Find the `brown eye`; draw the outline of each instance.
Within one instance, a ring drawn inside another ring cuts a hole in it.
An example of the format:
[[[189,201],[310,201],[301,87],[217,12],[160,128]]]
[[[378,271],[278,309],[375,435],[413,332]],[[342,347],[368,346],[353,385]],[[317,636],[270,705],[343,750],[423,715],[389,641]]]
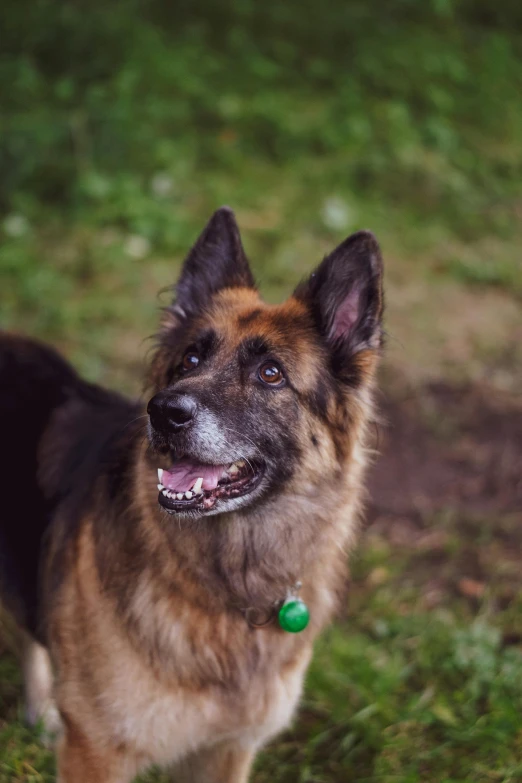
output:
[[[194,369],[198,367],[200,361],[199,357],[197,353],[193,351],[188,351],[184,356],[182,362],[182,369],[185,371],[189,371]]]
[[[258,372],[259,378],[265,383],[273,386],[280,385],[284,380],[283,372],[277,364],[273,362],[267,362],[261,366]]]

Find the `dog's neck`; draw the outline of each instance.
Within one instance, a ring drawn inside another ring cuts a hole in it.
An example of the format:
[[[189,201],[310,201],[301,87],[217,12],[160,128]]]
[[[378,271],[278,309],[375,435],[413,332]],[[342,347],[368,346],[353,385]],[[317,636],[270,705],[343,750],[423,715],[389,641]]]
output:
[[[151,550],[156,578],[166,580],[171,586],[173,594],[180,594],[182,582],[184,598],[212,611],[230,611],[243,612],[250,607],[265,611],[285,598],[289,590],[299,581],[303,583],[302,593],[307,601],[311,600],[311,594],[328,588],[337,593],[344,583],[345,553],[350,538],[355,532],[359,501],[355,486],[347,486],[344,494],[337,488],[325,486],[322,492],[298,497],[291,490],[279,493],[232,513],[206,517],[196,520],[167,514],[158,506],[153,471],[144,454],[140,472],[150,478],[148,485],[141,480],[140,516],[154,519],[155,524],[146,526],[146,544]]]
[[[156,512],[170,561],[163,564],[163,573],[170,576],[175,585],[177,572],[183,571],[185,591],[188,577],[191,584],[192,599],[211,608],[243,611],[251,607],[262,610],[284,598],[291,586],[312,576],[311,554],[318,547],[317,520],[300,517],[299,524],[294,523],[285,502],[275,500],[241,512],[205,518],[195,521],[166,515],[158,508]]]

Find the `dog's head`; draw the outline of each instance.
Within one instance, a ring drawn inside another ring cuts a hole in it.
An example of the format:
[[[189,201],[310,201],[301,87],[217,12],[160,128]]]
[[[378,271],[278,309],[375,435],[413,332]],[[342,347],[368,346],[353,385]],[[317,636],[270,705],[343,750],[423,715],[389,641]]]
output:
[[[159,471],[158,502],[168,513],[198,516],[229,512],[276,495],[291,486],[296,473],[308,465],[306,480],[311,489],[336,480],[342,471],[350,448],[350,435],[364,391],[371,382],[381,341],[382,287],[382,261],[378,245],[372,234],[363,230],[346,239],[282,305],[267,305],[259,298],[231,209],[221,208],[213,216],[184,263],[172,306],[166,310],[151,373],[151,383],[155,393],[148,405],[151,448],[165,463]]]

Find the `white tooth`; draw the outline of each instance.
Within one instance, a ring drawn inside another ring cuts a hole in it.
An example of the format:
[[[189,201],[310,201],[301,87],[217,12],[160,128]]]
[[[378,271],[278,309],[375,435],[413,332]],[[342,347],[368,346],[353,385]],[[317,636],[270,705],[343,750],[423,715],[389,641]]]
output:
[[[191,499],[193,497],[193,493],[189,490],[185,492],[185,498],[187,499]]]
[[[168,497],[169,496],[169,492],[167,488],[166,490],[165,487],[162,491],[162,495],[163,494]]]
[[[160,482],[162,481],[163,469],[159,468],[158,468],[157,472],[158,476],[158,481]]]
[[[164,488],[164,486],[160,483],[159,482],[157,486],[158,490],[162,491]]]
[[[232,463],[227,470],[227,473],[230,474],[234,475],[239,472],[239,468],[236,463]]]
[[[199,494],[201,490],[203,481],[203,477],[199,477],[196,481],[193,487],[193,490],[195,494]]]
[[[246,464],[244,459],[240,459],[234,463],[237,468],[240,469],[246,465],[244,464]]]
[[[178,493],[177,492],[176,497],[178,500],[182,500],[184,496],[184,494],[182,493]]]

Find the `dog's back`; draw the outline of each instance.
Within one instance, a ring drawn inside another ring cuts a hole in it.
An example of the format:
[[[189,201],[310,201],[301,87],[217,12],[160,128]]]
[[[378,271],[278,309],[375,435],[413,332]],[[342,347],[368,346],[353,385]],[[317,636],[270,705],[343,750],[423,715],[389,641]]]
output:
[[[2,510],[0,516],[0,593],[19,622],[34,634],[37,626],[37,580],[39,555],[42,539],[49,520],[51,508],[37,482],[38,450],[41,439],[55,410],[65,402],[78,385],[79,379],[70,366],[53,350],[34,341],[5,333],[0,335],[0,485],[2,497]]]
[[[37,628],[38,600],[38,565],[42,539],[50,518],[51,508],[37,481],[38,455],[40,441],[55,410],[66,402],[79,383],[79,379],[70,366],[53,350],[34,341],[5,333],[0,336],[0,485],[2,497],[2,511],[0,515],[0,593],[19,623],[35,635]]]
[[[75,523],[78,509],[85,506],[90,488],[105,464],[115,434],[121,434],[136,415],[136,405],[117,394],[82,380],[68,363],[51,348],[27,338],[0,333],[0,491],[2,498],[2,510],[0,514],[0,595],[18,622],[36,638],[43,638],[39,620],[39,572],[44,536],[58,508],[64,501],[68,503],[71,525]]]

